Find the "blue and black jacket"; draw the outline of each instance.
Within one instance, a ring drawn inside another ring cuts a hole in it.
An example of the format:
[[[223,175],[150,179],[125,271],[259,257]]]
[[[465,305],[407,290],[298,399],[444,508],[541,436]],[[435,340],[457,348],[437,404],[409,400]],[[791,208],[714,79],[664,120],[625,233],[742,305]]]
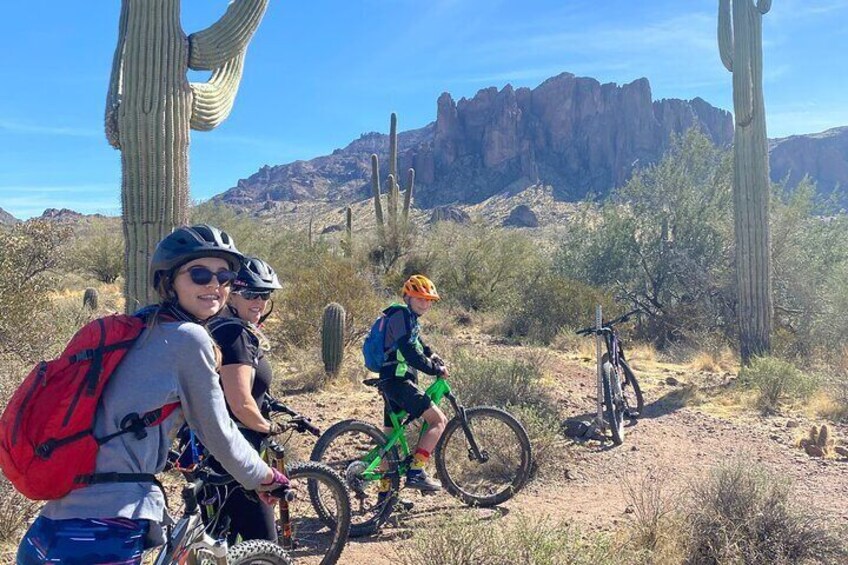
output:
[[[382,379],[393,378],[404,378],[417,381],[417,370],[433,376],[440,374],[440,369],[429,359],[433,351],[421,341],[418,317],[406,304],[396,303],[388,307],[384,312],[386,319],[386,326],[384,342],[384,351],[386,351],[386,362],[379,373]]]

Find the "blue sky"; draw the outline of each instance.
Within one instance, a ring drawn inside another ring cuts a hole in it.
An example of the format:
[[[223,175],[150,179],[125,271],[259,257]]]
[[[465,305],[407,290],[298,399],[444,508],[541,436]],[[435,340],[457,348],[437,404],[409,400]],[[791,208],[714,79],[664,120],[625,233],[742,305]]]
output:
[[[654,98],[702,98],[719,107],[731,109],[731,76],[720,63],[716,42],[717,0],[428,0],[314,0],[310,2],[273,0],[249,49],[239,95],[229,119],[212,132],[192,132],[190,166],[192,199],[202,200],[227,189],[265,164],[279,164],[326,154],[368,131],[387,132],[389,112],[398,111],[401,130],[420,127],[435,119],[437,96],[447,90],[456,99],[473,96],[481,87],[533,86],[563,71],[621,84],[644,76],[650,80]],[[105,94],[115,44],[120,1],[114,0],[58,1],[6,2],[0,32],[0,207],[22,219],[38,215],[47,207],[67,207],[84,212],[119,213],[120,155],[106,143],[102,128]],[[848,124],[848,0],[776,0],[763,20],[766,107],[769,137],[815,132]],[[182,20],[186,34],[200,30],[215,21],[226,8],[227,0],[182,0]],[[191,80],[204,80],[203,75],[192,73]]]

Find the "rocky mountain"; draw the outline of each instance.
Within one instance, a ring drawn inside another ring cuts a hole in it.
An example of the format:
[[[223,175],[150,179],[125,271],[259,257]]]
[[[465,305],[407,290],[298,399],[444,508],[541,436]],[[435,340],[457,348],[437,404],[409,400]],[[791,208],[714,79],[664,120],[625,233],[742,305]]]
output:
[[[837,200],[848,205],[848,139],[848,127],[839,127],[815,134],[799,135],[772,140],[769,144],[770,179],[777,182],[785,179],[790,186],[795,186],[804,176],[808,176],[816,182],[819,194],[829,195],[838,190]]]
[[[11,225],[19,222],[13,215],[1,208],[0,209],[0,225]]]
[[[698,125],[717,145],[729,145],[734,134],[731,115],[698,98],[688,101],[674,99],[652,100],[650,85],[644,78],[622,86],[565,73],[547,80],[535,88],[492,87],[479,91],[473,98],[456,101],[446,92],[438,98],[436,121],[423,128],[399,134],[399,169],[416,168],[416,203],[427,207],[454,202],[477,203],[497,193],[518,191],[539,182],[552,186],[557,199],[577,201],[589,193],[604,194],[624,182],[635,168],[656,161],[668,146],[670,135]],[[381,178],[385,179],[388,138],[380,133],[369,133],[331,155],[284,165],[266,166],[215,199],[252,209],[270,201],[297,201],[316,198],[342,202],[364,198],[370,194],[370,153],[377,153],[381,160]]]

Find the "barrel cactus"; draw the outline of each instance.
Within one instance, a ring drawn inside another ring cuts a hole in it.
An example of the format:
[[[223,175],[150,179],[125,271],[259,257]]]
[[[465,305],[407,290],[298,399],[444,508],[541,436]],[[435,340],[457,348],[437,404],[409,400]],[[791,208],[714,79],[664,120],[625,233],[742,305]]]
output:
[[[89,287],[85,289],[83,297],[83,307],[89,309],[93,311],[97,310],[99,302],[99,296],[98,291],[94,288]]]
[[[189,198],[188,177],[189,130],[212,130],[230,114],[239,85],[247,46],[264,14],[268,0],[234,0],[220,19],[205,30],[186,36],[180,24],[180,0],[122,0],[117,42],[107,96],[105,122],[106,137],[110,144],[121,151],[122,171],[122,215],[125,240],[125,309],[130,311],[157,299],[148,281],[148,263],[155,245],[176,226],[187,223]],[[206,83],[189,83],[187,69],[213,71]]]
[[[766,129],[762,80],[762,17],[771,8],[771,0],[719,0],[718,27],[718,42],[721,61],[732,74],[735,125],[734,148],[734,206],[738,300],[738,317],[740,332],[740,353],[746,365],[754,356],[767,354],[770,349],[773,309],[772,300],[769,207],[770,194]]]
[[[345,310],[339,303],[330,303],[323,310],[321,341],[322,345],[322,358],[326,373],[330,375],[337,375],[341,367],[344,356],[345,318]]]

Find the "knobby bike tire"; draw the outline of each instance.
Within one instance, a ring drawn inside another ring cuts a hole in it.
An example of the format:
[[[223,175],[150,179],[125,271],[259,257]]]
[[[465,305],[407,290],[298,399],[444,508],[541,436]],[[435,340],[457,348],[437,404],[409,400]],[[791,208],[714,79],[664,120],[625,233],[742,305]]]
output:
[[[607,422],[609,426],[614,444],[619,445],[623,444],[625,434],[623,422],[624,416],[613,396],[612,387],[612,380],[619,378],[612,364],[608,361],[603,364],[602,378],[604,402],[606,413]]]
[[[228,550],[227,561],[228,565],[292,565],[293,562],[283,548],[273,542],[265,540],[251,540],[237,544]]]
[[[322,463],[312,462],[296,463],[287,469],[287,475],[293,486],[297,488],[299,480],[306,480],[309,501],[303,500],[303,504],[310,504],[318,516],[312,519],[304,514],[298,515],[296,504],[290,509],[295,547],[289,551],[296,563],[316,561],[321,555],[320,565],[333,565],[337,563],[348,539],[351,519],[351,512],[349,494],[343,479],[334,471]],[[334,510],[330,510],[326,505],[328,495],[333,497]],[[307,494],[299,491],[299,497]]]
[[[644,401],[643,394],[637,379],[631,368],[629,366],[623,359],[620,362],[623,370],[625,379],[623,385],[624,388],[628,386],[632,388],[633,394],[636,400],[636,408],[637,416],[630,416],[634,419],[641,415],[644,409]]]
[[[461,421],[458,416],[449,421],[435,451],[435,462],[439,478],[448,492],[469,506],[488,507],[503,503],[513,497],[526,483],[531,473],[532,451],[530,440],[521,423],[506,411],[493,407],[484,406],[468,408],[465,413],[473,433],[475,427],[481,430],[486,420],[502,422],[512,436],[504,444],[512,442],[520,451],[516,467],[509,470],[504,486],[497,492],[484,495],[472,492],[465,488],[458,476],[459,470],[454,468],[455,475],[451,470],[452,464],[447,459],[446,446],[451,445],[451,440],[456,440],[466,448],[464,453],[454,455],[465,458],[468,465],[478,465],[479,477],[492,472],[491,468],[484,467],[487,463],[478,463],[471,460],[468,454],[469,445]],[[474,434],[475,439],[481,450],[490,450],[494,444],[485,445],[487,438]],[[497,465],[497,461],[490,459],[491,465]],[[472,476],[476,470],[470,466]]]
[[[400,479],[398,470],[399,456],[397,448],[393,446],[385,456],[389,466],[387,476],[391,482],[390,494],[381,504],[377,504],[377,481],[363,482],[355,474],[357,461],[365,462],[360,458],[368,452],[364,450],[354,459],[348,458],[356,447],[344,444],[358,435],[369,438],[371,442],[368,448],[386,445],[387,438],[379,428],[366,422],[357,420],[345,420],[332,426],[323,433],[314,446],[310,459],[324,463],[341,476],[350,492],[351,506],[351,523],[349,533],[349,537],[359,537],[374,534],[392,513],[400,487]],[[315,508],[319,513],[327,510]]]

